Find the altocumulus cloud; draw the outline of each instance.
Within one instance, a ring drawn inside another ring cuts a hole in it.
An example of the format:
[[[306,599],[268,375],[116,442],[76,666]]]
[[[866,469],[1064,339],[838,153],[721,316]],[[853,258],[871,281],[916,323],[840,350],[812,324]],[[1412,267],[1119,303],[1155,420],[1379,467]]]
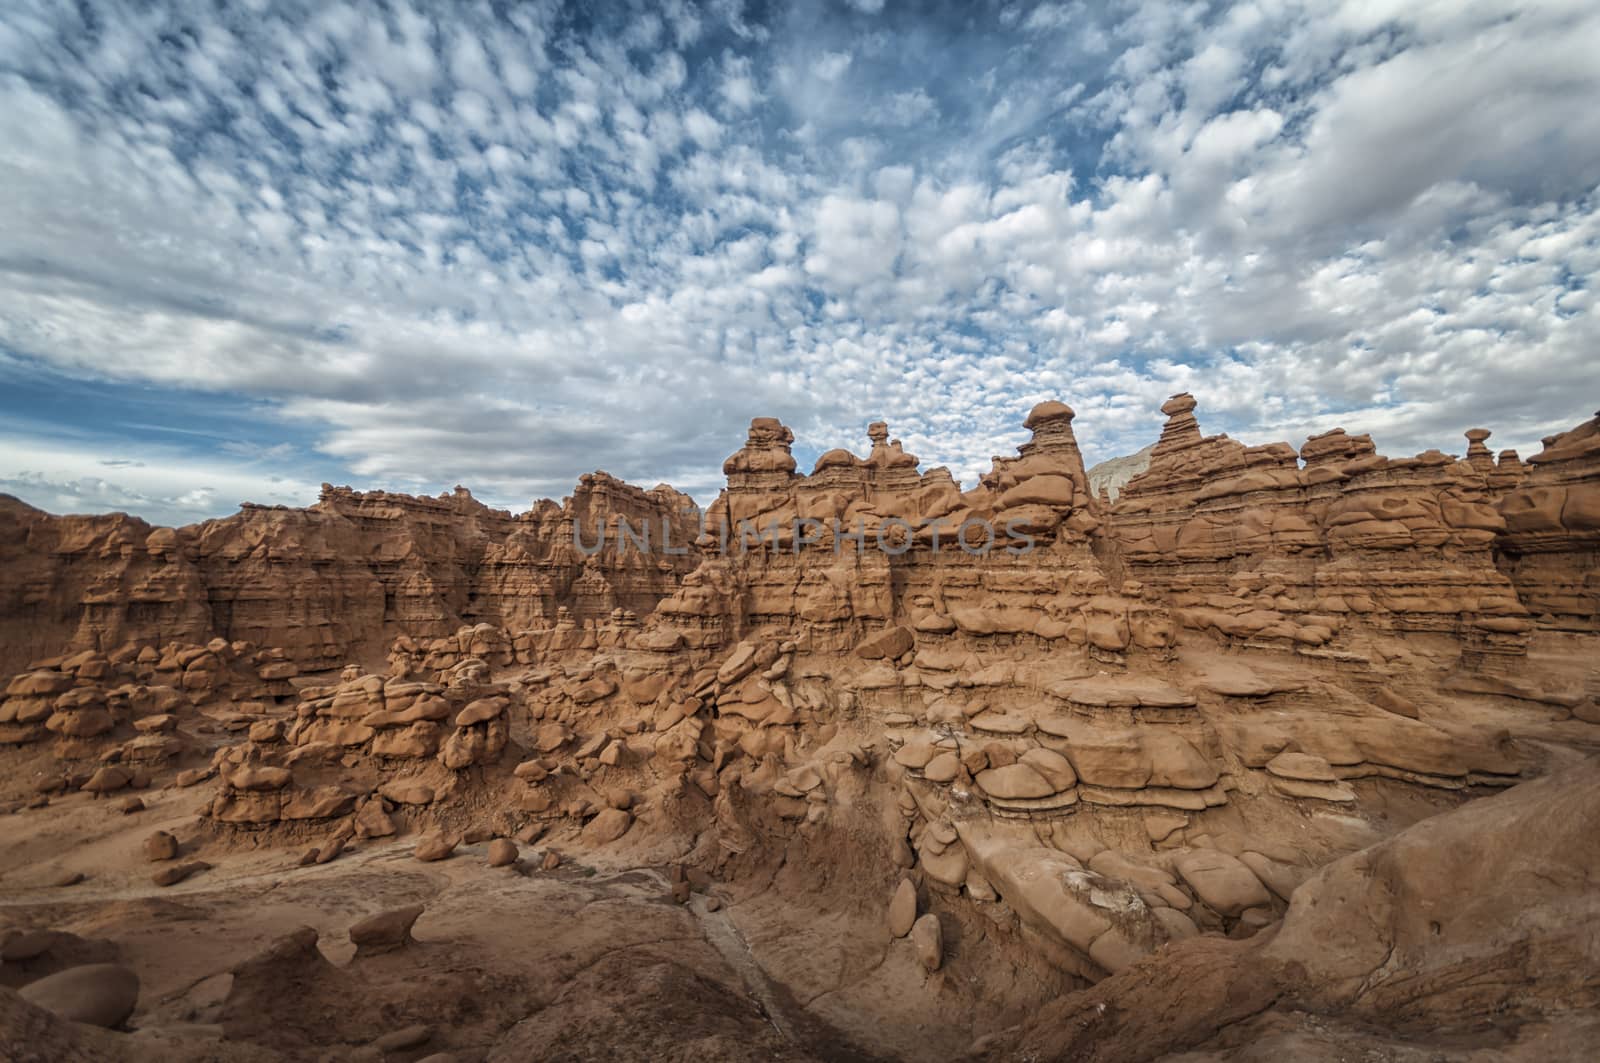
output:
[[[1591,2],[1128,4],[695,4],[119,3],[10,0],[0,14],[0,487],[53,510],[121,508],[172,522],[226,513],[240,500],[306,503],[321,479],[432,492],[459,482],[516,509],[593,468],[707,494],[752,414],[780,415],[797,430],[803,456],[861,441],[863,423],[884,416],[911,450],[969,480],[1019,440],[1021,414],[1039,398],[1067,398],[1091,458],[1129,451],[1153,440],[1166,394],[1195,391],[1205,426],[1260,443],[1344,424],[1374,431],[1386,453],[1458,448],[1463,427],[1495,428],[1494,444],[1536,450],[1538,437],[1590,414],[1600,391],[1594,287],[1600,253],[1600,13]]]

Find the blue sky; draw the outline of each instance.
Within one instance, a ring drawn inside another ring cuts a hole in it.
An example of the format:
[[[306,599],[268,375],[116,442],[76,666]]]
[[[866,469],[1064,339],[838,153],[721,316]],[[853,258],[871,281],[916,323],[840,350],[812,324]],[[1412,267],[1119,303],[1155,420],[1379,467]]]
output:
[[[1539,438],[1592,414],[1600,389],[1594,286],[1600,260],[1600,14],[1592,3],[962,3],[691,4],[117,3],[8,1],[0,20],[0,489],[57,513],[123,509],[166,524],[228,514],[241,502],[308,504],[322,481],[432,493],[464,483],[490,503],[520,510],[594,469],[712,496],[751,416],[778,415],[794,428],[802,463],[839,444],[864,452],[866,423],[885,418],[907,449],[969,481],[1022,440],[1025,410],[1048,396],[1071,402],[1091,462],[1153,442],[1167,394],[1194,391],[1204,428],[1262,443],[1342,426],[1372,432],[1385,454],[1462,449],[1465,427],[1493,428],[1492,446],[1537,451]]]

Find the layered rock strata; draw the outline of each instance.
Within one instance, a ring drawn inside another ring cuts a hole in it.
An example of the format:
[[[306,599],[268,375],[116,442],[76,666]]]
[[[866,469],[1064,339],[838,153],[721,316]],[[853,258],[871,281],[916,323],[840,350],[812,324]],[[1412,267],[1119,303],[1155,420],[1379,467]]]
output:
[[[382,651],[396,635],[445,636],[466,622],[521,627],[564,610],[581,620],[603,617],[620,608],[647,613],[695,564],[687,555],[645,549],[621,532],[623,523],[660,541],[691,542],[697,532],[698,511],[689,498],[665,486],[645,491],[598,472],[585,477],[561,505],[547,499],[520,516],[488,508],[462,489],[435,499],[325,486],[320,502],[306,509],[246,505],[232,517],[177,529],[155,528],[127,515],[52,517],[10,498],[0,498],[0,669],[18,669],[32,659],[74,648],[110,652],[130,643],[152,646],[220,637],[279,647],[307,668],[326,667]]]

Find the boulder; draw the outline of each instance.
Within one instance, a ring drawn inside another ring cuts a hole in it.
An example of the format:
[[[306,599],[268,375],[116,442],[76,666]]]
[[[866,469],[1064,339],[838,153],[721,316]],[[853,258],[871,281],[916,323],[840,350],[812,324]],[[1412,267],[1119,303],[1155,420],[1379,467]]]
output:
[[[22,930],[8,930],[0,935],[0,961],[7,963],[19,963],[38,958],[48,952],[54,944],[58,936],[67,936],[45,929],[26,929]]]
[[[165,831],[157,831],[145,839],[143,846],[143,852],[146,860],[151,862],[168,861],[174,859],[179,855],[180,847],[179,843],[173,835]]]
[[[1229,854],[1215,850],[1191,850],[1174,857],[1174,868],[1200,900],[1224,916],[1236,916],[1248,908],[1271,905],[1271,896],[1266,887],[1244,863]]]
[[[1052,750],[1043,748],[1035,748],[1027,751],[1019,759],[1018,763],[1032,768],[1054,787],[1057,793],[1074,786],[1077,780],[1075,772],[1066,757]]]
[[[503,713],[507,702],[498,698],[485,698],[476,700],[466,705],[455,718],[455,726],[463,727],[486,722],[499,718]]]
[[[891,898],[888,910],[888,927],[892,937],[902,937],[911,932],[913,925],[917,918],[917,896],[915,886],[909,878],[901,878]]]
[[[424,910],[424,905],[416,904],[378,913],[360,920],[349,927],[348,933],[350,941],[356,946],[358,957],[389,951],[412,943],[411,929]]]
[[[383,783],[378,792],[385,798],[399,805],[421,806],[432,803],[435,797],[433,789],[425,784],[413,779],[396,779]]]
[[[97,769],[81,787],[83,791],[96,794],[112,793],[128,787],[134,782],[134,773],[129,769],[120,765],[107,765]]]
[[[631,827],[633,819],[630,813],[621,809],[609,808],[599,813],[582,829],[581,836],[586,843],[593,845],[607,844],[621,838]]]
[[[986,769],[977,775],[976,780],[979,787],[990,797],[1001,799],[1032,799],[1048,797],[1062,789],[1051,782],[1030,764],[1019,762],[1002,767]]]
[[[892,660],[900,657],[914,646],[914,636],[910,629],[903,627],[893,627],[865,639],[856,646],[855,653],[863,659],[869,660],[888,659]]]
[[[420,862],[438,862],[451,856],[459,843],[459,839],[452,835],[441,833],[436,833],[424,837],[418,843],[414,851],[414,857]]]
[[[923,768],[924,777],[933,782],[944,783],[952,782],[958,775],[961,767],[961,761],[955,752],[943,750],[930,759]]]
[[[172,865],[155,872],[152,876],[152,880],[155,885],[162,887],[169,887],[177,884],[196,874],[209,869],[211,865],[203,861],[190,861],[182,864]]]
[[[110,1029],[120,1027],[132,1014],[137,1004],[140,987],[138,976],[128,968],[115,964],[89,964],[70,968],[26,984],[19,992],[23,999],[64,1019]]]
[[[432,1028],[423,1024],[415,1024],[382,1035],[371,1042],[374,1047],[385,1053],[402,1052],[425,1044],[432,1036]]]
[[[911,929],[911,939],[919,961],[929,973],[938,970],[942,962],[943,952],[942,928],[936,915],[929,913],[917,918]]]
[[[392,820],[384,809],[382,799],[372,798],[365,802],[357,811],[354,824],[356,836],[362,838],[376,838],[392,836],[397,830]]]
[[[237,790],[262,792],[282,789],[292,784],[292,772],[288,768],[264,765],[252,765],[238,769],[226,777],[226,783]]]

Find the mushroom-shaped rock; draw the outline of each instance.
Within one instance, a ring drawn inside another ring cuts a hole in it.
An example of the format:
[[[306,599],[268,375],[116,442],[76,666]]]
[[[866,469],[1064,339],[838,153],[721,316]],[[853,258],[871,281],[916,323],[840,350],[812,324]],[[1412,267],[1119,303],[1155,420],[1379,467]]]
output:
[[[45,696],[58,694],[71,689],[75,682],[74,677],[65,673],[53,670],[40,670],[15,676],[6,687],[5,694],[13,696]]]
[[[1196,408],[1197,402],[1190,393],[1179,393],[1169,398],[1160,408],[1162,413],[1172,417],[1191,412]]]
[[[917,919],[913,925],[911,932],[911,938],[919,960],[928,972],[937,971],[942,962],[943,952],[942,928],[936,915],[929,913]]]
[[[98,736],[115,728],[115,719],[103,708],[83,708],[66,711],[59,711],[50,716],[45,725],[48,730],[66,737],[87,738]]]
[[[110,1029],[121,1026],[133,1012],[138,1000],[140,985],[137,975],[128,968],[114,964],[90,964],[69,968],[23,986],[19,992],[23,999],[64,1019]]]
[[[350,940],[357,948],[357,956],[364,956],[399,948],[412,942],[411,929],[424,910],[424,905],[417,904],[373,914],[351,925],[348,932]]]
[[[903,937],[911,931],[917,917],[917,898],[915,886],[910,879],[903,877],[899,882],[892,896],[888,911],[888,927],[892,937]]]
[[[1035,768],[1020,761],[1003,767],[986,769],[976,776],[977,784],[988,796],[1004,800],[1033,799],[1047,797],[1058,792],[1058,788]]]
[[[1024,427],[1032,430],[1052,421],[1062,420],[1071,421],[1075,416],[1075,411],[1067,404],[1054,400],[1048,400],[1036,404],[1030,411],[1024,422]]]
[[[496,698],[482,698],[467,704],[455,718],[456,726],[463,727],[486,722],[499,718],[503,714],[506,704],[503,700]]]

